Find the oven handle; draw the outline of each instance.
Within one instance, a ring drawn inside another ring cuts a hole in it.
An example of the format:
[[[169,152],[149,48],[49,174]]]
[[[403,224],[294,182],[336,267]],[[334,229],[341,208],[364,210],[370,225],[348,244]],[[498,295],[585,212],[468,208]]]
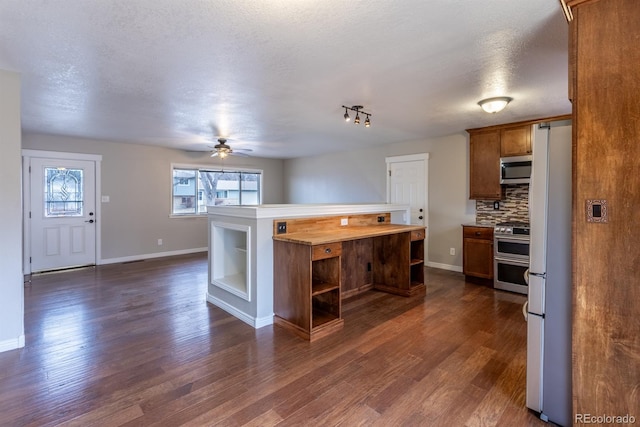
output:
[[[517,235],[497,235],[493,237],[496,241],[500,240],[501,241],[510,241],[518,243],[523,242],[527,242],[531,241],[529,236],[524,236],[520,237]]]
[[[522,313],[525,321],[528,321],[528,299],[523,305],[522,309]]]
[[[519,259],[505,258],[496,256],[494,259],[497,262],[502,262],[506,264],[516,265],[523,266],[529,266],[529,262],[528,258],[526,259]]]

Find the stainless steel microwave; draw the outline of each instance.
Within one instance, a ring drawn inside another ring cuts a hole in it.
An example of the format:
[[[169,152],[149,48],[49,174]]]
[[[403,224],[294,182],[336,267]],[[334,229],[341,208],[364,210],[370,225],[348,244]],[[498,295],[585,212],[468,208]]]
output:
[[[531,154],[526,156],[522,156],[504,157],[500,158],[500,184],[516,184],[529,183],[532,169],[532,158]]]

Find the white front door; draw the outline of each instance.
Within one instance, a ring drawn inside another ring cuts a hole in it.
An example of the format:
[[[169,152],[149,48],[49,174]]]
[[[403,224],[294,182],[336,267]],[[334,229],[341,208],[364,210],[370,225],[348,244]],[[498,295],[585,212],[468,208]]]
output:
[[[29,163],[30,173],[30,201],[29,212],[31,272],[37,272],[96,264],[96,207],[95,162],[86,160],[75,160],[55,158],[31,158]]]

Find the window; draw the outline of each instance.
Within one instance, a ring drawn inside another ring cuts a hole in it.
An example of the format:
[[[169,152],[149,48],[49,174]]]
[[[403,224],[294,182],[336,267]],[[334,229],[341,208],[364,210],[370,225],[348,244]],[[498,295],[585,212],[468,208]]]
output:
[[[83,206],[84,202],[83,189],[83,169],[76,169],[56,168],[46,167],[44,173],[45,177],[44,194],[45,217],[74,217],[83,216]]]
[[[261,203],[261,172],[255,171],[225,171],[200,168],[173,167],[172,204],[172,215],[183,215],[206,214],[208,206],[231,205],[257,205]]]

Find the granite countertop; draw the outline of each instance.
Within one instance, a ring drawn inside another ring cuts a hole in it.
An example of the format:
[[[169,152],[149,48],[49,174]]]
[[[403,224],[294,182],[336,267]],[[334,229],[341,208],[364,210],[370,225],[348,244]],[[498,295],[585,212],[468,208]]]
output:
[[[494,228],[495,224],[491,223],[482,222],[480,223],[463,223],[462,226],[475,227],[481,227]]]

